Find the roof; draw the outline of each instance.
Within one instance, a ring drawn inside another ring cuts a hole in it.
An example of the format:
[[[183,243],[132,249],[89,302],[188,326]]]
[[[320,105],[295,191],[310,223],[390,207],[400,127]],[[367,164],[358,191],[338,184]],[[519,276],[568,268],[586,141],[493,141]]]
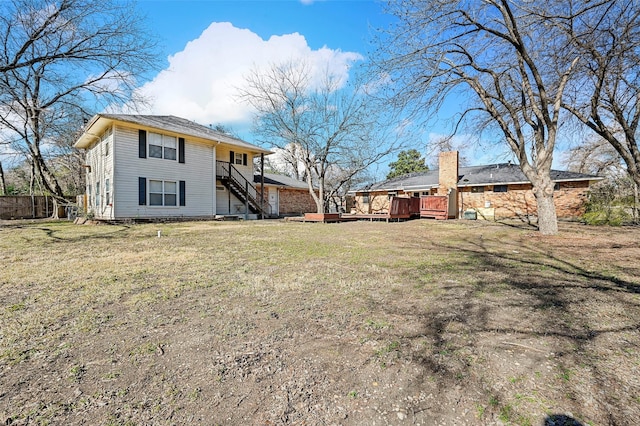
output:
[[[460,187],[490,184],[515,184],[530,183],[529,179],[525,176],[518,164],[504,163],[498,164],[479,166],[463,167],[459,168],[459,175],[458,186]],[[574,172],[558,170],[552,170],[550,172],[552,181],[557,182],[594,180],[603,180],[598,176]]]
[[[510,163],[497,164],[463,167],[459,167],[458,187],[490,185],[521,184],[530,183],[518,165]],[[370,192],[377,191],[409,190],[418,191],[438,187],[439,183],[439,169],[422,172],[416,172],[387,180],[356,191],[361,192],[366,191]],[[598,176],[559,170],[551,170],[552,181],[557,182],[603,180]]]
[[[132,124],[137,126],[159,131],[169,132],[205,141],[223,143],[247,150],[251,152],[258,153],[270,154],[270,151],[226,134],[216,131],[208,127],[183,118],[171,115],[162,116],[158,115],[101,114],[96,114],[86,125],[83,133],[78,139],[74,145],[77,148],[89,148],[99,135],[110,125],[114,122],[119,122]]]
[[[269,185],[286,187],[300,189],[308,189],[308,186],[306,182],[300,181],[285,175],[276,174],[270,173],[264,173],[264,181],[265,185]],[[261,178],[259,174],[254,175],[254,183],[261,183]]]

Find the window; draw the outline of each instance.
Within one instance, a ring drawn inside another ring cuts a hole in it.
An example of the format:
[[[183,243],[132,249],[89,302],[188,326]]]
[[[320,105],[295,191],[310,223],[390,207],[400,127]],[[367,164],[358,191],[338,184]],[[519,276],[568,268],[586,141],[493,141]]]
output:
[[[154,206],[177,206],[177,184],[175,181],[171,181],[149,180],[149,205]]]
[[[493,192],[508,192],[508,190],[507,185],[494,185],[493,188]]]
[[[391,199],[393,197],[397,197],[398,195],[397,191],[389,191],[388,194],[388,198]]]
[[[100,193],[100,182],[96,182],[95,204],[95,208],[99,208],[101,204]]]
[[[105,203],[107,206],[110,205],[111,201],[110,200],[110,181],[109,179],[105,179]]]
[[[163,158],[169,160],[176,160],[177,156],[177,143],[175,137],[149,132],[147,138],[149,146],[149,157],[156,158]]]
[[[166,136],[163,138],[164,146],[164,158],[170,160],[176,160],[177,156],[176,155],[177,151],[176,146],[176,139],[174,138],[168,138],[168,140]]]
[[[554,185],[554,190],[556,191],[560,189],[560,183],[557,183],[557,181]]]
[[[111,127],[108,127],[102,134],[100,138],[101,142],[105,143],[104,144],[104,155],[107,156],[109,155],[109,144],[112,133],[112,131]]]
[[[237,153],[233,151],[230,151],[230,163],[236,165],[242,165],[247,166],[248,164],[248,155],[245,153]]]
[[[485,188],[483,187],[485,186],[475,186],[471,187],[471,192],[474,193],[483,193]]]
[[[362,198],[362,202],[366,204],[370,203],[369,202],[369,193],[363,193]]]
[[[102,133],[101,137],[101,141],[105,141],[109,139],[110,138],[112,134],[112,130],[111,127],[109,127]]]

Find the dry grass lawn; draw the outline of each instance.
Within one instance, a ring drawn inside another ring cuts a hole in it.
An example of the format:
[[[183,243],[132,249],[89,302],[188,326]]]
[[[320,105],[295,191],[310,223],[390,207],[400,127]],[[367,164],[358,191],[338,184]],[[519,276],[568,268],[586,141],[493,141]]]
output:
[[[193,222],[166,224],[79,226],[64,222],[11,223],[0,226],[0,423],[10,425],[154,425],[195,424],[254,425],[392,424],[635,425],[640,417],[640,229],[562,224],[559,236],[543,237],[525,225],[464,221],[415,221],[400,223],[305,224],[275,221],[249,222]]]

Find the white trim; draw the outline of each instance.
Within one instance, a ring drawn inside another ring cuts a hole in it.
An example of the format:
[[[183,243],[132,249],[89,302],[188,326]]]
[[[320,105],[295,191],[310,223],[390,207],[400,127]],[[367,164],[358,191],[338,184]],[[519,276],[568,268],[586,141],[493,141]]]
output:
[[[179,189],[179,181],[176,181],[168,179],[161,179],[147,178],[147,203],[150,208],[158,207],[159,208],[169,208],[180,207],[179,202],[179,196],[180,198]],[[158,195],[158,194],[162,195],[162,204],[151,204],[151,193]],[[151,187],[152,182],[162,182],[162,192],[152,192]],[[167,195],[173,195],[175,198],[175,204],[165,204]],[[166,183],[171,183],[175,185],[175,192],[167,192],[166,187]]]

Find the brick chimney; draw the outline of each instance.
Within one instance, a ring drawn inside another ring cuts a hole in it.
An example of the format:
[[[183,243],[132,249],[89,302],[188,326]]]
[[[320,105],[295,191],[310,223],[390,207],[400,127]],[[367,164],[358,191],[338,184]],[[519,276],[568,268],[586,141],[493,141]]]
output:
[[[459,173],[458,169],[459,155],[458,151],[451,151],[449,152],[442,152],[439,156],[439,180],[438,195],[448,195],[450,189],[457,189],[457,185]]]

